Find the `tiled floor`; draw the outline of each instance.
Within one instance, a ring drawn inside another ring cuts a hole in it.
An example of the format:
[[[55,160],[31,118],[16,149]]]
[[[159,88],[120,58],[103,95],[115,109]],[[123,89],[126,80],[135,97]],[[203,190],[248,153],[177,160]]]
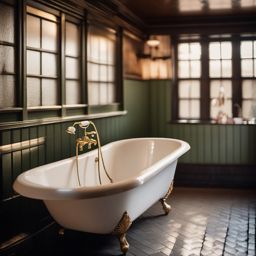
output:
[[[196,255],[248,255],[252,256],[255,255],[255,225],[256,195],[255,191],[238,190],[212,189],[174,188],[173,192],[167,201],[172,205],[172,210],[168,216],[163,216],[160,202],[154,205],[138,219],[134,222],[127,235],[127,239],[130,244],[130,248],[126,256],[131,255],[144,256],[149,255],[158,256],[175,255],[179,256]],[[121,255],[118,242],[116,238],[110,235],[105,236],[88,234],[70,231],[66,231],[65,236],[54,239],[50,248],[42,248],[42,254],[55,255],[97,255],[101,256],[114,255]]]

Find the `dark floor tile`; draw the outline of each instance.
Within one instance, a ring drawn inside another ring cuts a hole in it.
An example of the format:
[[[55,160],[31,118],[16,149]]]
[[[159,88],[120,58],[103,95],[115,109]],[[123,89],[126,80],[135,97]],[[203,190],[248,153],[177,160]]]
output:
[[[231,255],[244,255],[255,256],[255,224],[256,202],[255,191],[212,189],[201,189],[175,188],[173,193],[167,201],[172,205],[172,210],[168,216],[163,215],[162,209],[159,203],[155,204],[138,219],[134,223],[128,232],[127,237],[130,247],[127,256],[145,256],[149,255],[156,256],[189,256],[196,255],[200,256],[208,255],[212,256]],[[106,256],[121,255],[118,239],[110,235],[103,236],[71,231],[66,231],[64,237],[56,236],[56,240],[51,242],[51,248],[47,247],[47,243],[31,255],[43,255],[68,256],[73,255],[80,256]]]

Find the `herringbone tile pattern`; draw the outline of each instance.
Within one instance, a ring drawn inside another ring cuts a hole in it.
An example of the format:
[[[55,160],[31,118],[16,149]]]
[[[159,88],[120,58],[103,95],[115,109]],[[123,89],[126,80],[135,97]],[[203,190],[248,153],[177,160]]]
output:
[[[256,196],[255,191],[236,190],[202,189],[175,188],[168,201],[172,206],[172,210],[168,216],[163,215],[160,203],[154,205],[138,219],[134,222],[127,235],[127,239],[130,244],[130,248],[127,255],[145,256],[149,255],[156,256],[163,256],[170,255],[185,256],[208,255],[213,256],[222,255],[226,256],[235,255],[240,256],[247,255],[251,256],[256,255],[255,246],[255,224]],[[53,255],[97,255],[101,256],[114,255],[120,255],[119,244],[117,240],[111,236],[104,236],[87,234],[71,231],[67,231],[64,237],[57,239],[47,253]]]

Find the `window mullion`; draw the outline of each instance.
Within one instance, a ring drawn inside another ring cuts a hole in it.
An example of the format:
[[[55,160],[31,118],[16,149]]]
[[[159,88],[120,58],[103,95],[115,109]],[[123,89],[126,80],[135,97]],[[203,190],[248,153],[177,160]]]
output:
[[[87,31],[88,25],[86,21],[84,20],[83,20],[81,28],[81,40],[81,67],[80,65],[81,70],[80,74],[81,78],[81,100],[82,104],[88,104],[88,84],[87,65]],[[87,109],[87,114],[88,112],[88,107]]]
[[[27,31],[26,26],[27,28],[27,22],[26,5],[26,1],[18,1],[18,10],[17,10],[19,18],[19,30],[18,36],[19,34],[19,40],[20,44],[18,44],[19,51],[20,51],[19,55],[19,59],[20,61],[17,80],[20,78],[20,83],[19,87],[21,88],[22,92],[19,97],[21,97],[22,112],[22,120],[26,120],[28,119],[27,100],[27,84],[26,80],[27,68],[27,60],[26,53],[27,55],[26,46],[26,40],[27,34],[26,36]]]
[[[61,110],[61,116],[65,116],[66,114],[66,109],[64,108],[65,102],[66,104],[65,89],[65,67],[66,63],[65,58],[65,20],[65,14],[63,13],[61,13],[60,22],[60,32],[59,36],[60,40],[59,41],[60,49],[59,64],[59,71],[58,69],[60,80],[59,78],[60,97],[60,103],[62,107]]]
[[[237,104],[240,106],[242,106],[242,90],[241,81],[242,83],[241,76],[241,67],[240,62],[241,64],[240,57],[240,42],[239,37],[234,37],[233,43],[232,58],[233,58],[232,65],[232,74],[233,78],[232,89],[232,110],[233,116],[238,116],[239,109],[234,105]]]
[[[122,77],[123,71],[123,63],[122,59],[123,51],[123,29],[120,27],[119,26],[117,37],[116,64],[116,80],[117,90],[116,101],[121,103],[121,107],[123,110],[123,81]]]
[[[201,106],[200,104],[201,118],[203,120],[209,120],[210,118],[210,91],[209,66],[209,43],[208,41],[205,37],[201,42],[202,51],[201,60],[201,65],[202,69],[201,76],[201,87],[200,94],[201,102],[200,100]]]
[[[178,75],[178,43],[176,39],[174,37],[172,40],[173,44],[172,49],[172,60],[174,64],[173,67],[173,81],[172,98],[173,102],[172,107],[172,119],[176,120],[178,117],[179,108],[178,106],[179,102],[178,97],[178,79],[177,81]]]

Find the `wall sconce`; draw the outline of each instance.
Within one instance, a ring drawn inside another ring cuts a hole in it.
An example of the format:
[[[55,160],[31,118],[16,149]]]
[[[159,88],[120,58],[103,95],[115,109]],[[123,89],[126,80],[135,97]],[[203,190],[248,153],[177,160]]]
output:
[[[166,52],[168,52],[170,51],[165,48],[171,47],[169,45],[167,46],[165,45],[167,44],[162,41],[162,36],[158,36],[152,35],[154,36],[151,36],[145,41],[143,53],[136,54],[139,59],[145,59],[158,60],[156,59],[166,60],[171,58],[170,54]]]
[[[146,42],[146,43],[150,48],[159,46],[160,42],[157,38],[156,36],[153,36],[149,38]]]

